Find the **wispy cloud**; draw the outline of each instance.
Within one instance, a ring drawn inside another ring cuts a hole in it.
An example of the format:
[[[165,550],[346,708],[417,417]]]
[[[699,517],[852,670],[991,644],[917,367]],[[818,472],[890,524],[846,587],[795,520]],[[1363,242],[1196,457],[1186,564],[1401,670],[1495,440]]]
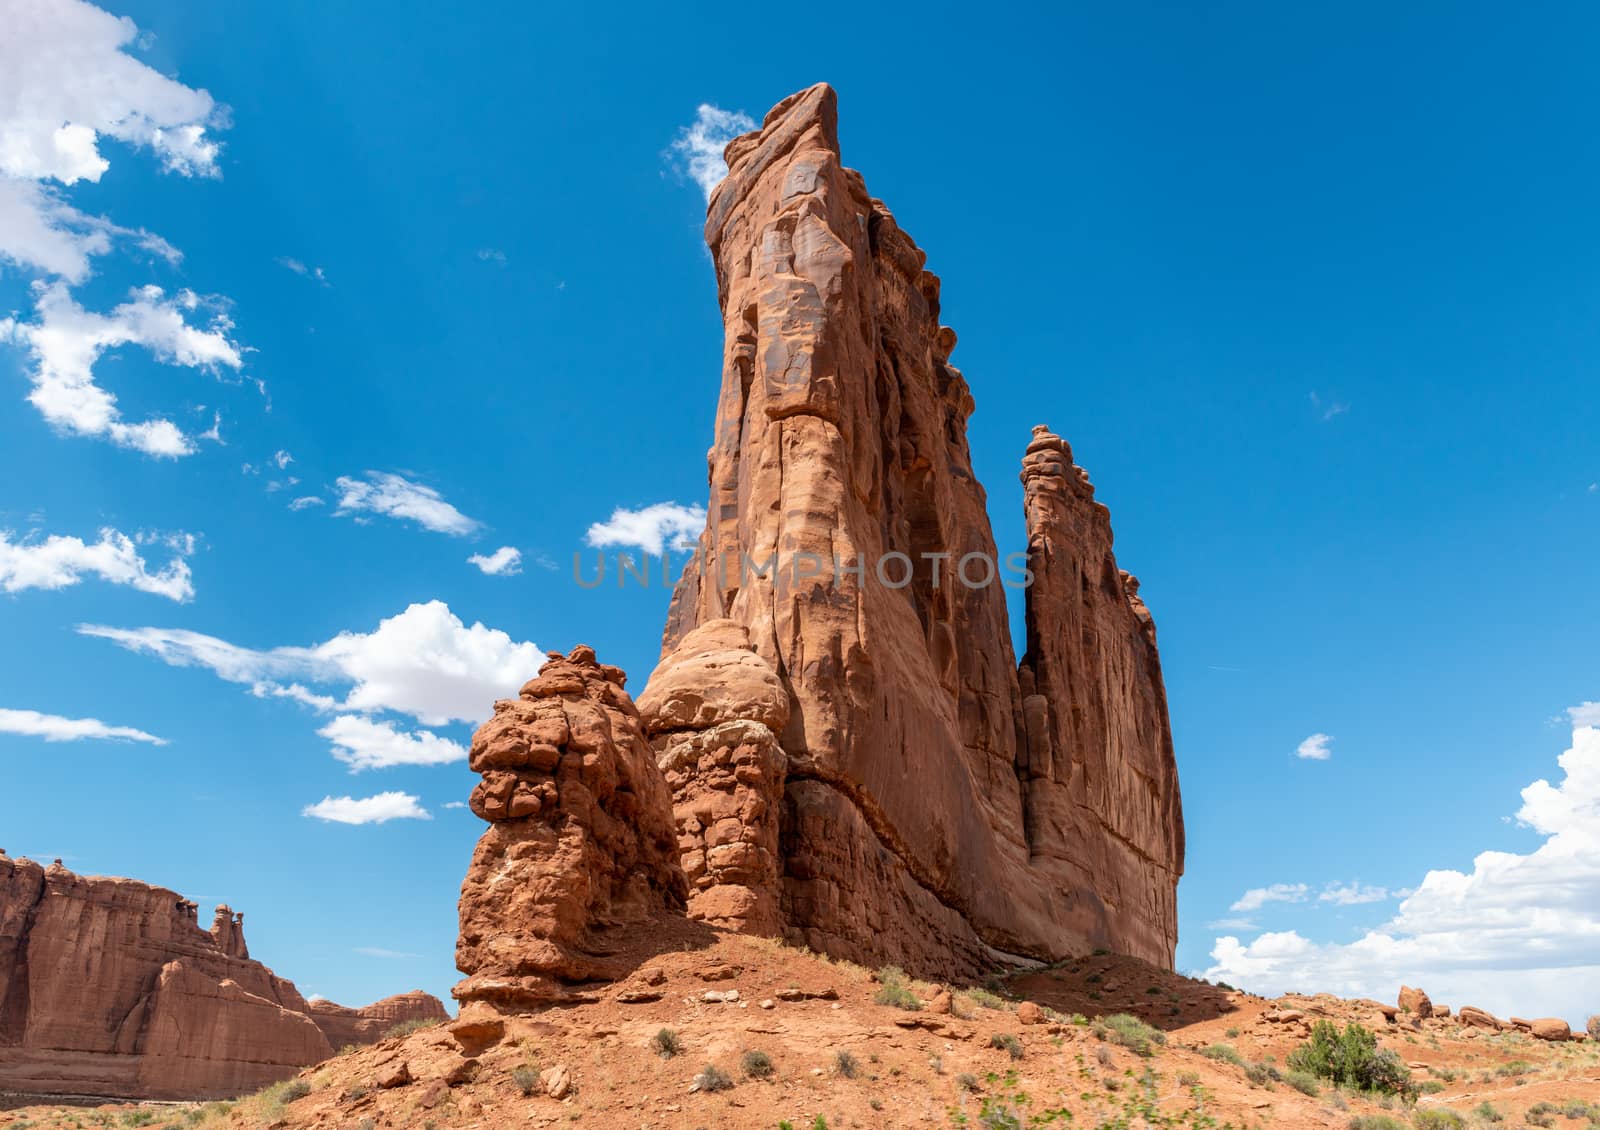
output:
[[[411,521],[429,530],[462,537],[478,529],[481,523],[466,516],[445,500],[438,490],[393,473],[368,471],[365,479],[341,477],[336,480],[339,493],[335,515],[373,513]]]
[[[166,740],[132,727],[109,725],[97,719],[89,718],[75,719],[29,710],[0,709],[0,732],[42,738],[47,742],[59,742],[85,740],[116,740],[166,745]]]
[[[1319,901],[1334,903],[1338,905],[1360,905],[1386,901],[1391,897],[1391,893],[1384,887],[1363,885],[1359,882],[1343,883],[1329,883],[1318,896]]]
[[[380,824],[396,819],[431,819],[431,815],[421,807],[418,797],[398,791],[388,791],[364,798],[326,796],[323,800],[307,806],[301,811],[303,815],[324,821],[353,825]]]
[[[371,958],[385,960],[418,959],[420,954],[377,947],[355,947],[353,952]]]
[[[1313,406],[1319,413],[1322,421],[1329,421],[1348,412],[1350,407],[1347,403],[1335,400],[1326,401],[1313,390],[1310,394],[1310,400]]]
[[[681,175],[685,175],[699,185],[708,202],[716,186],[726,177],[727,169],[723,154],[726,145],[736,137],[756,128],[756,123],[743,112],[724,110],[712,104],[702,104],[697,109],[695,121],[681,128],[669,151],[670,165]]]
[[[490,555],[474,554],[467,559],[469,563],[479,568],[481,572],[494,576],[509,576],[521,573],[522,553],[512,546],[503,546]]]
[[[331,286],[322,267],[318,266],[311,266],[294,257],[281,257],[276,261],[281,266],[300,276],[316,282],[325,287]]]
[[[506,253],[502,250],[490,248],[480,248],[476,253],[476,257],[481,261],[505,265],[507,261]]]
[[[317,496],[302,496],[294,498],[287,506],[292,511],[301,511],[310,508],[325,505],[325,500]]]
[[[184,603],[195,596],[190,567],[182,557],[193,553],[193,538],[184,536],[169,540],[168,545],[177,555],[163,568],[152,574],[134,539],[112,528],[101,529],[98,542],[88,543],[75,536],[52,535],[41,541],[12,541],[9,531],[0,531],[0,589],[13,593],[27,589],[59,589],[78,584],[85,576],[94,575],[105,581]]]
[[[1288,884],[1280,883],[1268,887],[1249,889],[1228,908],[1235,912],[1252,912],[1260,909],[1269,902],[1303,902],[1309,893],[1309,887],[1303,883]]]
[[[607,521],[591,524],[585,536],[586,545],[602,548],[613,546],[636,547],[651,555],[658,555],[668,548],[678,551],[692,548],[706,521],[706,509],[700,506],[685,506],[672,502],[661,502],[635,510],[618,507]]]
[[[1295,756],[1300,759],[1324,761],[1330,759],[1332,755],[1331,746],[1332,736],[1319,732],[1311,735],[1302,741],[1296,748]]]

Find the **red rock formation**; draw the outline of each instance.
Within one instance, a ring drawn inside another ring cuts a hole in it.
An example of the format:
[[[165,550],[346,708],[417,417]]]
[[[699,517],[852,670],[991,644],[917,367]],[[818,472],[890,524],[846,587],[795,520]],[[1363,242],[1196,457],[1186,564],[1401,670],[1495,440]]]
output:
[[[729,175],[712,196],[706,225],[726,327],[722,387],[709,466],[711,497],[706,530],[672,600],[660,668],[641,699],[654,732],[685,731],[762,711],[777,734],[785,765],[778,879],[764,894],[750,885],[751,922],[765,923],[772,903],[786,934],[821,951],[869,962],[892,960],[928,974],[969,974],[1013,955],[1052,959],[1100,945],[1170,966],[1176,934],[1175,889],[1183,854],[1181,815],[1153,624],[1112,556],[1109,522],[1060,440],[1041,434],[1028,451],[1029,565],[1039,577],[1029,594],[1029,649],[1019,672],[1010,641],[1003,582],[1019,582],[1022,560],[1000,561],[965,440],[973,400],[962,374],[948,363],[956,335],[938,323],[939,280],[923,269],[925,256],[839,157],[833,90],[821,84],[779,103],[758,130],[728,145]],[[774,709],[766,680],[745,661],[706,665],[699,629],[727,619],[747,629],[750,651],[789,694],[788,712]],[[733,886],[771,883],[772,871],[751,862]],[[698,772],[725,774],[729,765],[700,758]],[[724,671],[739,681],[737,694],[715,682]],[[680,809],[695,785],[675,780]],[[689,671],[708,681],[696,696]]]
[[[247,956],[241,917],[221,906],[211,933],[197,925],[195,904],[172,891],[128,879],[78,876],[57,862],[48,868],[0,853],[0,1090],[177,1099],[220,1098],[251,1091],[327,1057],[332,1050],[295,986]]]
[[[484,776],[469,798],[472,811],[491,823],[477,845],[460,892],[457,967],[469,976],[452,990],[457,999],[511,1009],[529,1008],[572,996],[583,983],[620,974],[610,938],[615,930],[684,906],[687,888],[678,862],[670,796],[618,668],[598,664],[591,648],[577,647],[567,657],[555,652],[515,699],[496,702],[494,716],[474,734],[468,765]]]
[[[389,997],[360,1008],[349,1008],[324,999],[312,1000],[309,1004],[309,1015],[336,1051],[352,1044],[369,1044],[383,1038],[384,1034],[398,1025],[416,1021],[447,1021],[449,1014],[441,1002],[430,994],[416,990]]]

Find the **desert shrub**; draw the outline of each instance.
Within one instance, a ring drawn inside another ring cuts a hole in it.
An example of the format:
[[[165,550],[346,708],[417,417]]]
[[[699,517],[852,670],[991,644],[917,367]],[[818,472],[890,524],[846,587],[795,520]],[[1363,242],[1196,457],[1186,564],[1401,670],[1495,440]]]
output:
[[[1186,1087],[1191,1087],[1200,1083],[1200,1076],[1194,1072],[1185,1071],[1178,1073],[1177,1079],[1179,1084]]]
[[[650,1046],[662,1059],[670,1059],[681,1053],[683,1049],[681,1040],[677,1032],[672,1029],[663,1027],[652,1038]]]
[[[512,1080],[524,1096],[532,1095],[540,1086],[539,1072],[533,1067],[524,1065],[514,1069],[511,1073]]]
[[[995,1033],[991,1038],[989,1046],[992,1048],[1005,1049],[1013,1060],[1021,1060],[1024,1056],[1024,1049],[1020,1040],[1014,1035],[1007,1033]]]
[[[1587,1019],[1586,1029],[1590,1038],[1594,1040],[1600,1041],[1600,1015],[1594,1015]]]
[[[1585,1101],[1581,1099],[1574,1099],[1567,1102],[1562,1112],[1566,1118],[1573,1120],[1588,1118],[1593,1118],[1596,1113],[1600,1113],[1600,1108],[1593,1108]]]
[[[1282,1075],[1275,1066],[1262,1062],[1252,1063],[1245,1066],[1245,1074],[1248,1081],[1254,1086],[1266,1086],[1271,1083],[1281,1081]]]
[[[1303,1071],[1291,1071],[1284,1076],[1284,1082],[1292,1088],[1310,1097],[1316,1097],[1320,1092],[1320,1088],[1315,1076]]]
[[[1113,1067],[1115,1064],[1115,1056],[1110,1047],[1104,1044],[1100,1044],[1096,1050],[1096,1057],[1099,1063],[1105,1067]]]
[[[1525,1115],[1525,1120],[1529,1125],[1541,1127],[1552,1127],[1556,1125],[1557,1117],[1561,1114],[1561,1109],[1557,1104],[1546,1101],[1542,1101],[1529,1108]]]
[[[1226,1030],[1225,1034],[1228,1039],[1237,1039],[1241,1034],[1241,1030],[1237,1027],[1231,1027]]]
[[[960,1089],[969,1092],[975,1092],[979,1090],[979,1082],[976,1076],[970,1073],[960,1073],[956,1078],[955,1082]]]
[[[769,1079],[775,1074],[775,1067],[771,1058],[768,1054],[762,1051],[752,1049],[744,1052],[741,1062],[741,1067],[746,1077],[753,1079]]]
[[[1454,1111],[1442,1109],[1417,1110],[1412,1117],[1413,1126],[1419,1130],[1464,1130],[1466,1123],[1464,1119]]]
[[[712,1064],[707,1064],[696,1077],[696,1081],[702,1091],[715,1093],[732,1089],[734,1085],[733,1079],[724,1071]]]
[[[1385,1115],[1362,1115],[1351,1119],[1348,1124],[1349,1130],[1405,1130],[1404,1125]]]
[[[874,998],[876,1003],[908,1011],[919,1011],[923,1007],[921,1001],[909,986],[906,975],[902,970],[895,966],[885,966],[878,974],[880,986]]]
[[[1378,1048],[1376,1035],[1353,1021],[1341,1033],[1331,1021],[1316,1022],[1310,1040],[1292,1052],[1288,1061],[1289,1068],[1327,1079],[1337,1084],[1379,1093],[1409,1096],[1413,1091],[1409,1070],[1393,1050]]]
[[[1472,1112],[1475,1117],[1484,1122],[1493,1124],[1504,1122],[1504,1115],[1488,1101],[1484,1101],[1477,1107]]]
[[[294,1079],[281,1084],[276,1097],[280,1103],[291,1103],[310,1094],[313,1086],[306,1080],[302,1079]]]
[[[130,1127],[137,1127],[147,1125],[155,1120],[155,1113],[144,1110],[132,1110],[123,1113],[120,1120],[122,1125]]]
[[[996,993],[988,989],[979,987],[974,987],[966,990],[965,995],[978,1005],[985,1008],[996,1010],[1004,1010],[1011,1007],[1010,1003]]]
[[[433,1027],[442,1022],[431,1019],[414,1018],[397,1024],[386,1030],[383,1034],[383,1039],[399,1038],[420,1030]]]
[[[1094,1028],[1097,1035],[1102,1039],[1119,1044],[1144,1057],[1150,1057],[1154,1052],[1154,1046],[1166,1044],[1166,1035],[1138,1018],[1127,1013],[1120,1013],[1103,1018]]]
[[[860,1062],[856,1056],[848,1050],[841,1049],[835,1053],[834,1062],[835,1073],[845,1078],[854,1079],[858,1077],[861,1071]]]
[[[1246,1060],[1231,1044],[1217,1043],[1208,1046],[1200,1051],[1201,1055],[1218,1062],[1226,1062],[1243,1068],[1247,1065]]]

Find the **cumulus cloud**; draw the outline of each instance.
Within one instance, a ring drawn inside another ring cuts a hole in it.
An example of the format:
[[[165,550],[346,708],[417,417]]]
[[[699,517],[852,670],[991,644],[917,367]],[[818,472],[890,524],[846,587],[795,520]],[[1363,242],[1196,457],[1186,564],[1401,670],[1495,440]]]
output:
[[[317,818],[325,822],[334,822],[352,825],[379,824],[396,819],[431,819],[431,815],[420,806],[418,797],[398,791],[388,791],[364,798],[326,796],[322,801],[307,806],[301,811],[304,816]]]
[[[702,104],[697,109],[695,122],[681,128],[671,147],[672,165],[682,175],[686,175],[699,185],[708,201],[716,187],[726,175],[728,169],[722,155],[726,145],[736,137],[756,128],[756,123],[743,112],[725,110],[710,104]]]
[[[75,719],[28,710],[0,709],[0,732],[28,736],[41,737],[47,742],[77,741],[87,739],[132,741],[166,746],[166,740],[132,727],[110,725],[93,718]]]
[[[1299,902],[1304,900],[1309,892],[1309,887],[1303,883],[1290,884],[1280,883],[1266,887],[1247,890],[1241,897],[1230,906],[1230,910],[1237,912],[1250,912],[1258,910],[1269,902]]]
[[[1312,760],[1328,760],[1331,756],[1331,743],[1333,739],[1330,735],[1318,732],[1311,735],[1302,741],[1297,747],[1295,753],[1298,758]]]
[[[1527,854],[1487,850],[1475,857],[1471,871],[1433,870],[1402,900],[1393,919],[1348,943],[1312,941],[1294,930],[1262,934],[1246,944],[1234,935],[1216,938],[1206,976],[1271,994],[1298,986],[1391,1000],[1400,983],[1424,985],[1436,999],[1477,1005],[1502,1014],[1562,1016],[1580,1022],[1600,991],[1600,795],[1600,726],[1576,723],[1570,748],[1557,759],[1564,776],[1558,785],[1540,779],[1523,790],[1517,821],[1544,838]],[[1590,718],[1584,706],[1574,709],[1574,720]]]
[[[468,562],[476,566],[485,574],[496,576],[504,575],[509,576],[521,573],[522,553],[512,546],[502,546],[491,555],[474,554],[468,558]]]
[[[0,37],[0,259],[76,283],[89,276],[91,256],[106,254],[118,238],[129,238],[153,250],[172,250],[148,233],[132,231],[76,210],[55,185],[70,186],[80,181],[98,182],[111,165],[99,146],[105,138],[154,151],[166,170],[188,176],[217,176],[218,147],[207,130],[225,123],[211,96],[165,76],[125,52],[139,37],[136,25],[80,0],[8,0],[5,35]]]
[[[374,513],[411,521],[429,530],[459,536],[470,534],[480,527],[480,523],[466,516],[446,501],[437,490],[393,473],[367,471],[365,479],[341,477],[336,480],[340,492],[335,515]]]
[[[158,286],[132,289],[129,300],[105,315],[81,308],[62,283],[34,284],[35,321],[0,320],[0,341],[11,340],[26,350],[32,362],[28,376],[34,388],[27,398],[53,428],[64,433],[101,438],[154,456],[177,457],[195,452],[195,442],[168,419],[157,417],[136,424],[124,421],[115,396],[95,382],[94,366],[106,350],[126,344],[139,345],[160,362],[214,373],[243,367],[243,348],[231,338],[232,322],[215,304],[186,290],[168,298]],[[191,325],[189,318],[208,306],[212,310],[206,326]]]
[[[32,588],[58,589],[75,585],[88,575],[184,603],[195,596],[189,565],[181,556],[174,557],[164,568],[152,573],[133,539],[112,528],[100,530],[98,542],[90,544],[75,536],[50,535],[42,541],[13,541],[10,532],[0,530],[0,589],[12,593]],[[185,555],[193,553],[193,539],[185,535],[168,543],[173,552]]]
[[[351,772],[402,765],[439,765],[464,760],[468,751],[459,744],[425,730],[412,733],[399,730],[390,722],[376,722],[361,715],[340,715],[317,732],[333,744],[335,758],[351,766]]]
[[[651,555],[659,555],[669,548],[675,551],[691,550],[706,521],[706,509],[700,506],[684,506],[671,502],[661,502],[634,511],[619,507],[614,510],[609,520],[590,525],[585,537],[587,545],[602,548],[612,546],[636,547]]]
[[[351,686],[339,708],[354,713],[394,712],[409,715],[428,726],[482,721],[498,698],[512,697],[545,660],[545,654],[531,642],[515,642],[507,633],[476,623],[468,627],[438,600],[412,606],[366,633],[345,631],[323,643],[307,647],[284,646],[265,650],[251,649],[193,631],[150,627],[130,629],[80,624],[78,631],[160,659],[173,666],[203,666],[224,680],[249,686],[258,693],[296,697],[285,684],[292,679],[318,685]]]

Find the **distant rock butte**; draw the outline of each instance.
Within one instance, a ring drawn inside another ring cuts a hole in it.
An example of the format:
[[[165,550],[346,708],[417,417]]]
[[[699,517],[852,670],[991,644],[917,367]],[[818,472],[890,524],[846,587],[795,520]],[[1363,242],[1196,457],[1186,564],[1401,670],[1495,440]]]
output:
[[[221,1098],[248,1092],[328,1057],[334,1048],[322,1021],[331,1018],[344,1043],[368,1043],[401,1019],[447,1016],[440,1001],[423,993],[409,994],[357,1011],[322,1002],[312,1006],[290,982],[248,956],[241,915],[220,906],[209,932],[198,925],[196,904],[172,891],[129,879],[79,876],[57,862],[48,867],[0,853],[0,1090],[169,1099]],[[373,1023],[345,1026],[344,1012],[376,1023],[387,1007],[397,1016],[378,1029]]]
[[[827,954],[949,978],[1106,948],[1171,968],[1176,937],[1175,891],[1185,856],[1181,805],[1154,625],[1134,578],[1116,565],[1109,516],[1062,438],[1036,427],[1022,463],[1027,552],[1000,559],[965,437],[974,398],[950,357],[956,334],[938,323],[940,281],[924,269],[925,256],[839,157],[834,91],[822,84],[789,97],[725,150],[730,173],[710,199],[706,229],[726,328],[706,527],[671,601],[661,661],[634,709],[618,669],[599,665],[588,647],[555,658],[473,738],[473,810],[490,822],[461,891],[460,1000],[526,1006],[570,996],[613,973],[622,929],[679,906],[705,924],[783,937]],[[1026,651],[1019,664],[1011,644],[1004,580],[1019,581],[1024,564],[1035,579],[1026,596]]]

